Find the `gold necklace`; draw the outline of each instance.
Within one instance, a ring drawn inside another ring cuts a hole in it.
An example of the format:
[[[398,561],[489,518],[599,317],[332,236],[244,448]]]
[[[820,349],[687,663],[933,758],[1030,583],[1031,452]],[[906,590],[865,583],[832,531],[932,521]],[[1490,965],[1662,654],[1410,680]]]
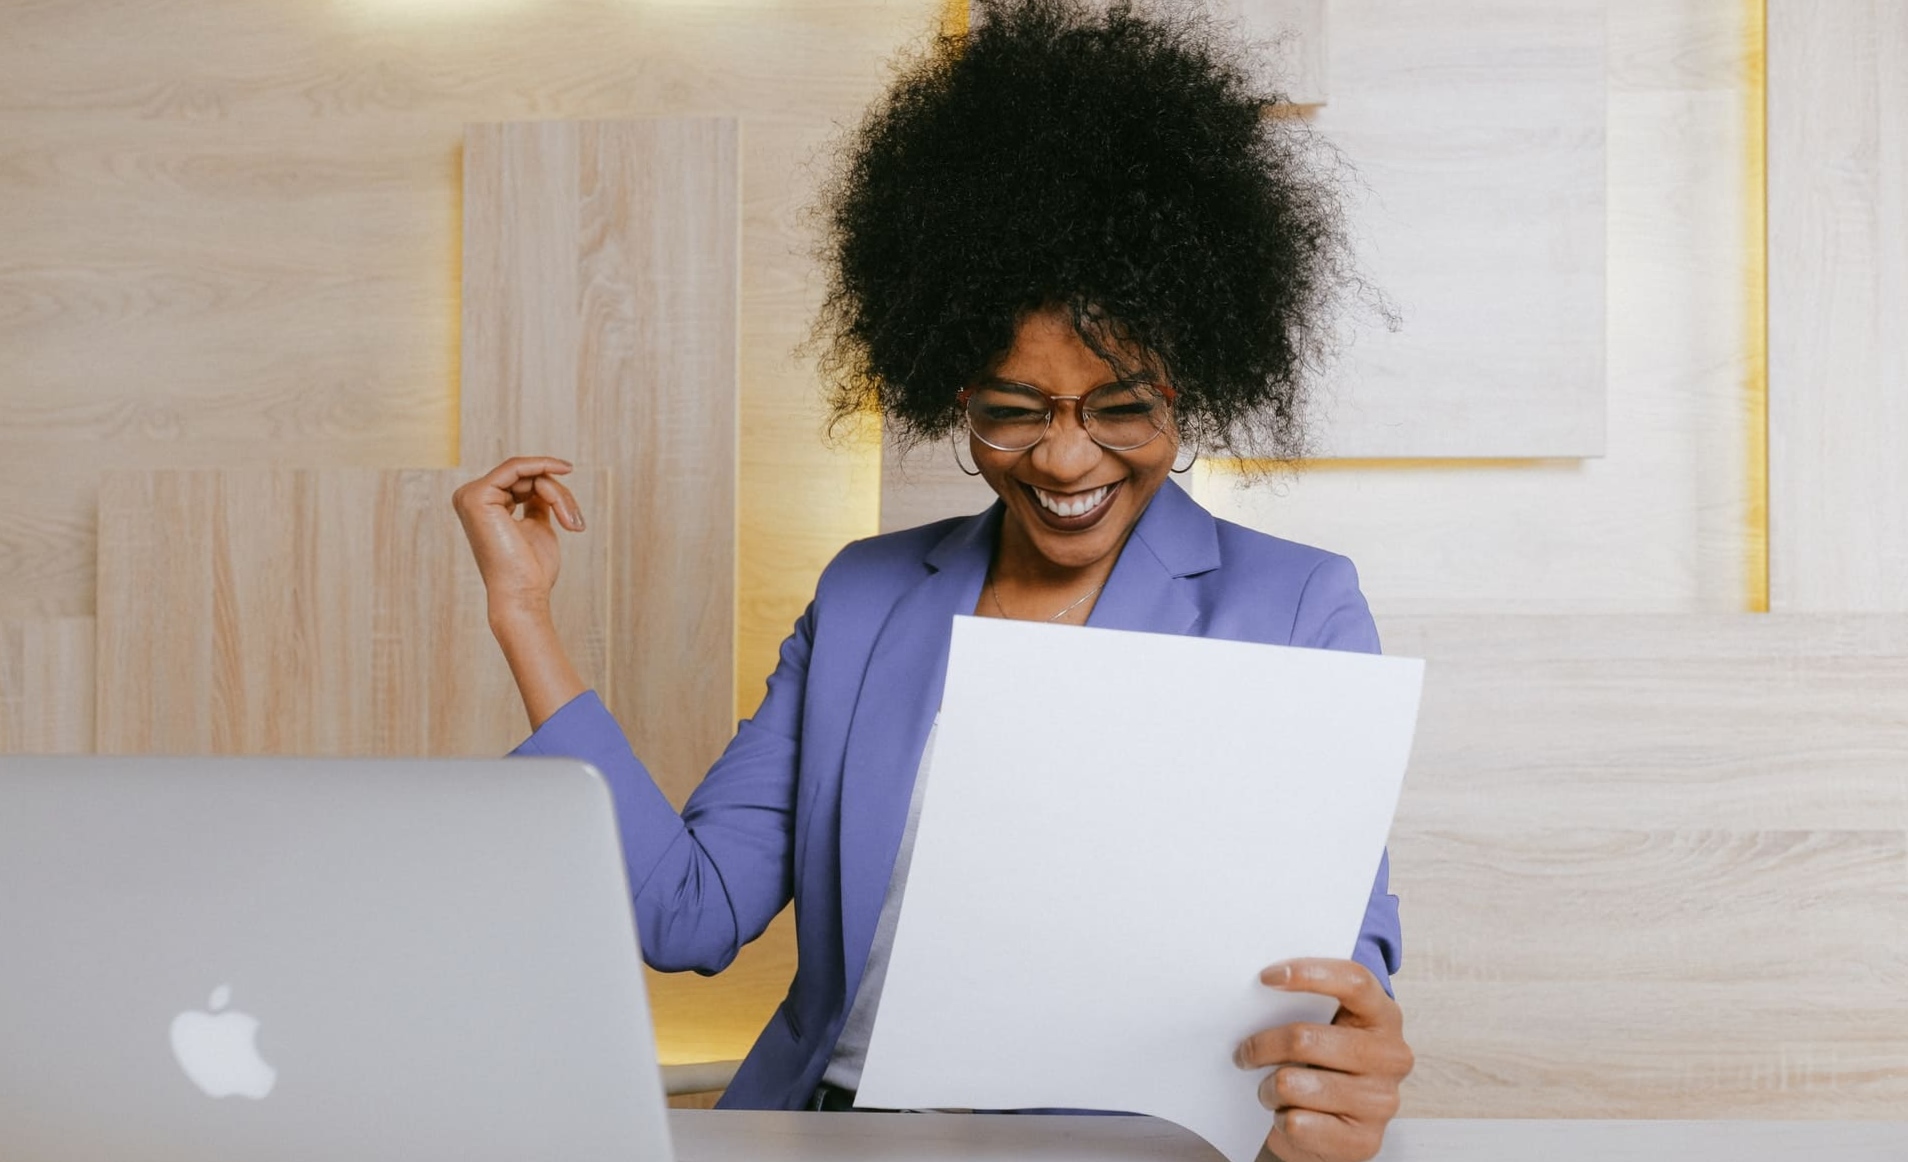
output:
[[[1104,581],[1091,590],[1052,616],[1044,619],[1048,623],[1057,622],[1082,604],[1096,595],[1105,587]],[[1001,603],[994,578],[990,577],[988,581],[989,594],[1003,619],[1013,619]]]

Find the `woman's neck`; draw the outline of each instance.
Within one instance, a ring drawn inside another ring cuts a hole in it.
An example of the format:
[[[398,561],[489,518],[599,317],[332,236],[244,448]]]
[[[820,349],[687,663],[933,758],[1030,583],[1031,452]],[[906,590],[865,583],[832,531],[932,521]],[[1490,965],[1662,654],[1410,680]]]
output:
[[[1003,520],[990,570],[990,580],[996,585],[1026,593],[1075,594],[1105,584],[1125,544],[1125,537],[1109,554],[1081,567],[1054,562],[1039,553],[1013,520]]]

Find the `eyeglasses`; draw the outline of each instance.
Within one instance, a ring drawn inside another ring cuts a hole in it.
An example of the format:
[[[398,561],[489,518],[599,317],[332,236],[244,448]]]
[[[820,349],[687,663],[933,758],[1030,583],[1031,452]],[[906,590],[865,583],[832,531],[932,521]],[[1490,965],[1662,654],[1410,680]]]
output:
[[[1095,443],[1110,451],[1130,451],[1146,445],[1169,428],[1174,392],[1170,386],[1142,381],[1113,381],[1081,395],[1049,395],[1029,385],[1010,381],[995,381],[961,390],[957,395],[974,436],[993,449],[1011,452],[1026,451],[1040,442],[1050,428],[1054,406],[1066,400],[1075,404],[1082,427]]]

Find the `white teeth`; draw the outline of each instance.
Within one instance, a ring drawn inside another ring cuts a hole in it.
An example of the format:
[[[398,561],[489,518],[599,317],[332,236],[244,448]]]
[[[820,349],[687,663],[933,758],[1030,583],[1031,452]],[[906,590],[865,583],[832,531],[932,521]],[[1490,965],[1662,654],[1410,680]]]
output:
[[[1107,496],[1113,486],[1107,485],[1073,498],[1062,498],[1035,487],[1031,488],[1040,504],[1045,508],[1063,517],[1073,517],[1082,515],[1096,508]]]

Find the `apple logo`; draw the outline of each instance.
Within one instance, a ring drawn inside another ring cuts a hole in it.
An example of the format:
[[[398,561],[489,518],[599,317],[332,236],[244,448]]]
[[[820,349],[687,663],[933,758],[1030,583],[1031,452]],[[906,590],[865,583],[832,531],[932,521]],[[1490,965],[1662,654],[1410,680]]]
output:
[[[222,1098],[236,1094],[257,1100],[266,1097],[274,1087],[278,1072],[260,1057],[254,1041],[260,1024],[254,1016],[227,1008],[231,997],[230,985],[219,985],[209,998],[210,1012],[190,1009],[175,1016],[169,1029],[173,1054],[190,1080],[211,1098]]]

